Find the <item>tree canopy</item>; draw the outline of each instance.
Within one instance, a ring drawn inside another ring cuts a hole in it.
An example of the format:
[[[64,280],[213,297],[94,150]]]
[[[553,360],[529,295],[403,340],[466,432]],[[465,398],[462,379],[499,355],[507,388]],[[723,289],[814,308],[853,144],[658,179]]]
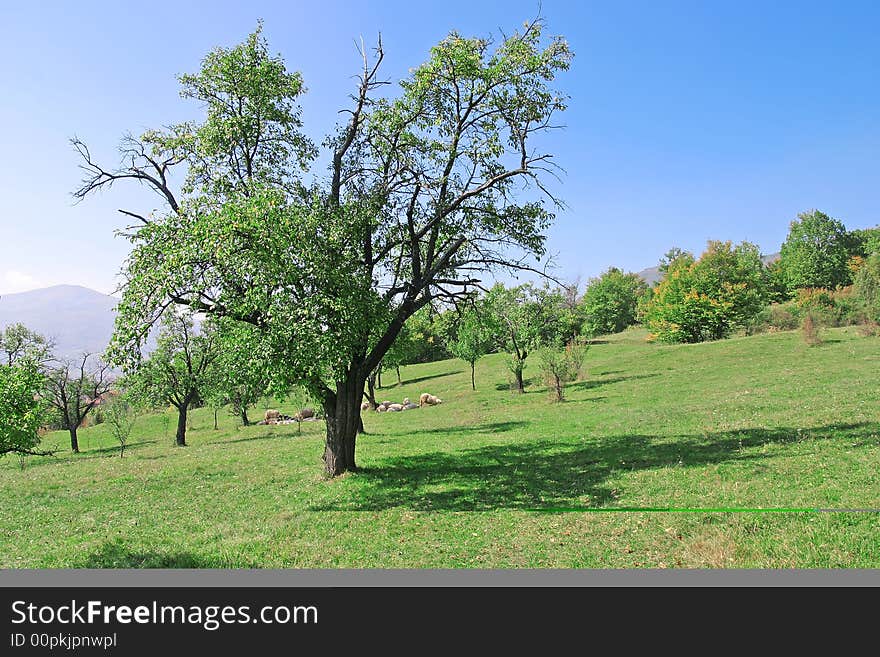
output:
[[[850,283],[851,273],[847,265],[851,254],[851,239],[843,223],[817,210],[798,214],[798,219],[791,223],[788,235],[781,248],[780,263],[786,284],[791,292],[801,288],[821,287],[831,289]]]
[[[482,274],[497,268],[536,269],[545,252],[544,236],[557,202],[544,183],[555,167],[551,153],[536,149],[533,138],[554,128],[554,116],[566,108],[566,97],[551,86],[558,73],[569,68],[572,55],[563,37],[545,37],[544,22],[539,19],[496,41],[452,33],[431,49],[427,60],[402,80],[397,93],[378,95],[384,50],[380,41],[372,58],[364,51],[360,76],[345,123],[317,149],[300,130],[301,77],[270,53],[259,29],[238,47],[210,52],[198,73],[180,77],[184,97],[197,99],[206,110],[203,119],[124,139],[122,164],[113,170],[99,166],[81,139],[73,142],[83,156],[86,173],[78,198],[127,178],[146,184],[165,200],[165,210],[153,214],[124,210],[138,222],[126,233],[134,245],[124,273],[126,283],[118,316],[112,353],[116,361],[136,361],[145,336],[168,306],[177,304],[205,314],[226,317],[258,327],[278,357],[274,377],[306,386],[324,406],[327,423],[325,469],[331,476],[356,467],[354,453],[360,400],[366,378],[378,365],[411,315],[434,300],[455,301],[470,293]],[[187,169],[186,183],[173,190],[169,172],[180,164]],[[326,176],[310,168],[315,162],[330,161]]]
[[[768,296],[764,269],[757,246],[746,241],[734,247],[731,242],[710,241],[706,250],[697,261],[687,257],[677,259],[672,263],[665,279],[658,284],[646,306],[645,319],[654,336],[661,340],[673,342],[696,342],[723,338],[733,329],[743,325],[761,309]]]

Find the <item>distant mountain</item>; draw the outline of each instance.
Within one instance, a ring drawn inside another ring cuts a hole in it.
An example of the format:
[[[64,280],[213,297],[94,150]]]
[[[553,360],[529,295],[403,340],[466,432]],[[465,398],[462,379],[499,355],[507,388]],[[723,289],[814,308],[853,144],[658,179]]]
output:
[[[81,286],[61,285],[25,292],[0,296],[0,328],[20,322],[30,329],[53,339],[56,345],[55,354],[62,357],[75,357],[83,352],[100,353],[106,348],[112,335],[118,299]]]
[[[652,286],[663,278],[663,275],[658,266],[648,268],[636,273],[641,278],[650,286]],[[779,259],[780,255],[779,253],[775,253],[762,256],[761,259],[765,266],[769,265]]]

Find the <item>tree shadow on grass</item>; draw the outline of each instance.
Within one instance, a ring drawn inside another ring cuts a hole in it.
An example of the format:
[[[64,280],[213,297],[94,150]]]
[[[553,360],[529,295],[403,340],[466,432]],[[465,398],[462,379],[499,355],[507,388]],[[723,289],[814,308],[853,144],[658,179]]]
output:
[[[376,388],[377,396],[378,396],[379,391],[391,390],[400,386],[401,385],[407,385],[419,383],[430,380],[463,373],[465,370],[454,370],[431,375],[424,376],[410,379],[403,378],[401,384],[399,384],[395,381],[389,385],[384,385],[380,388]]]
[[[119,457],[120,447],[118,445],[95,449],[83,448],[78,454],[70,451],[69,445],[47,456],[27,457],[26,469],[55,465],[60,462],[79,461],[94,459],[102,459],[114,456]],[[125,454],[128,455],[129,451],[134,451],[147,445],[159,442],[154,439],[125,444]]]
[[[358,473],[365,485],[351,501],[330,503],[312,508],[317,511],[334,510],[378,511],[398,507],[421,511],[489,511],[499,509],[547,509],[583,505],[585,497],[592,508],[615,502],[615,492],[608,481],[619,472],[679,467],[690,468],[725,462],[757,461],[767,456],[748,448],[830,439],[856,441],[880,435],[880,423],[830,425],[808,429],[800,428],[746,429],[735,431],[677,436],[626,435],[602,438],[598,444],[575,445],[545,440],[522,444],[511,444],[388,459]]]
[[[626,376],[620,376],[602,379],[588,379],[584,381],[568,384],[565,387],[566,390],[588,390],[603,386],[625,381],[651,378],[660,376],[660,373],[651,373],[647,374]]]
[[[508,381],[508,382],[500,384],[496,384],[495,389],[498,391],[509,391],[517,394],[516,384],[512,381]],[[530,387],[536,383],[536,379],[532,378],[524,379],[523,384],[526,389]]]
[[[146,569],[169,568],[193,569],[202,568],[258,568],[255,564],[218,556],[204,556],[186,552],[170,552],[135,549],[130,548],[121,541],[105,542],[100,549],[77,562],[74,568],[105,569],[118,569],[125,568]]]
[[[474,425],[469,425],[445,427],[430,429],[418,429],[404,428],[396,432],[387,430],[382,434],[373,434],[376,435],[399,436],[407,435],[406,436],[430,434],[456,434],[460,433],[479,434],[490,434],[506,432],[527,426],[532,423],[525,421],[506,421],[504,422],[497,422]]]

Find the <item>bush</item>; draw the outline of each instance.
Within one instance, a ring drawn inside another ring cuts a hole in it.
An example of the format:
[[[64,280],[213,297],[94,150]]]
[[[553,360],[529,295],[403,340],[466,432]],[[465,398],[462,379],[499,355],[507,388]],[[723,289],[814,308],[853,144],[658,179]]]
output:
[[[802,325],[802,333],[805,343],[809,346],[816,346],[822,343],[819,327],[812,313],[807,313],[804,318]]]
[[[863,311],[868,319],[875,321],[880,320],[880,254],[874,253],[864,260],[861,267],[854,273],[853,295],[862,305]]]
[[[591,280],[582,299],[581,308],[584,318],[582,330],[585,335],[599,335],[619,332],[636,323],[639,300],[647,291],[647,284],[636,274],[623,272],[615,268],[611,268],[598,278]]]
[[[757,246],[745,242],[735,247],[729,242],[709,242],[707,249],[697,261],[681,258],[672,263],[666,278],[655,287],[650,300],[645,307],[644,318],[653,337],[668,342],[698,342],[726,337],[736,328],[747,327],[764,306],[767,296],[765,273]]]
[[[560,402],[564,400],[564,387],[566,383],[577,380],[580,375],[588,346],[572,342],[562,349],[548,347],[541,350],[539,357],[540,365],[553,401]]]
[[[792,330],[796,329],[800,326],[801,322],[797,313],[790,303],[781,304],[774,303],[760,311],[752,321],[746,328],[746,333],[750,335],[761,333]]]

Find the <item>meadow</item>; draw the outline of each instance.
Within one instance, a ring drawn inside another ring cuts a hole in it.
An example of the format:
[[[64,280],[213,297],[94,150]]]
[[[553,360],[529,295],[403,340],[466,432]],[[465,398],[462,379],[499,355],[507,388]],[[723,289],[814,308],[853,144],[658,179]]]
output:
[[[878,567],[880,563],[880,514],[863,510],[880,509],[880,409],[877,396],[880,337],[864,337],[850,327],[824,330],[822,345],[807,347],[798,332],[780,332],[692,345],[651,345],[640,328],[600,339],[589,350],[582,379],[566,387],[566,402],[551,404],[535,358],[527,368],[526,394],[511,393],[503,354],[490,355],[477,363],[477,392],[472,392],[468,364],[453,360],[403,367],[401,387],[390,372],[378,397],[398,401],[428,391],[443,398],[443,405],[394,414],[363,413],[367,434],[358,437],[358,471],[328,481],[321,475],[324,423],[242,427],[224,410],[216,431],[210,409],[195,410],[186,448],[174,447],[172,414],[139,417],[123,459],[105,424],[80,431],[81,454],[70,454],[65,433],[48,434],[42,445],[59,447],[56,456],[0,459],[0,568],[220,567],[225,568],[467,568]],[[293,401],[276,407],[292,414]]]

